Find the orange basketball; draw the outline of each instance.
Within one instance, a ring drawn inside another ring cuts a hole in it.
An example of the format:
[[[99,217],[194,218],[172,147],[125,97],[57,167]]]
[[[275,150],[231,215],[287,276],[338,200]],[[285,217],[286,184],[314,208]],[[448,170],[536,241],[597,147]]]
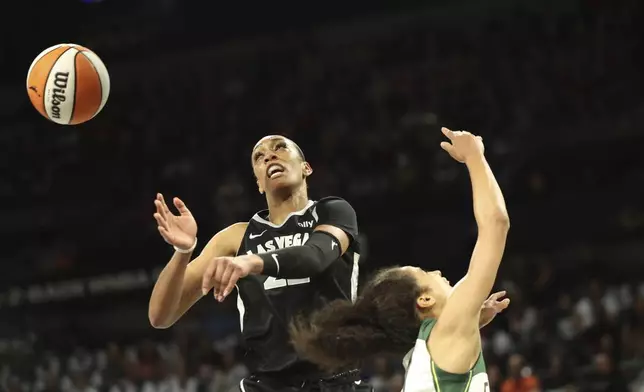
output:
[[[46,118],[58,124],[67,125],[76,125],[90,120],[102,110],[107,101],[110,90],[110,81],[108,72],[104,64],[96,54],[88,49],[79,45],[71,44],[59,44],[46,49],[37,56],[29,68],[27,79],[27,92],[34,107]]]

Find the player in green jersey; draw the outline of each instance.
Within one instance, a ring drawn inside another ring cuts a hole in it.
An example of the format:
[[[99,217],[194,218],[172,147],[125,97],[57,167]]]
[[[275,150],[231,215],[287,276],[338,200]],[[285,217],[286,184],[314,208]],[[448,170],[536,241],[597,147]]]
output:
[[[478,228],[478,236],[466,276],[454,286],[437,271],[427,271],[411,266],[389,268],[378,273],[367,285],[355,303],[348,301],[336,301],[309,317],[296,320],[290,329],[293,343],[302,356],[325,367],[339,369],[358,364],[374,355],[386,353],[399,354],[407,353],[403,359],[406,370],[404,392],[448,392],[459,391],[480,392],[490,390],[482,353],[479,329],[486,301],[492,301],[497,309],[505,308],[510,300],[499,301],[499,292],[488,298],[494,283],[504,250],[509,226],[509,220],[503,195],[485,158],[482,139],[467,132],[453,132],[443,127],[443,132],[450,142],[441,142],[441,147],[457,161],[465,164],[469,172],[472,185],[474,213]]]

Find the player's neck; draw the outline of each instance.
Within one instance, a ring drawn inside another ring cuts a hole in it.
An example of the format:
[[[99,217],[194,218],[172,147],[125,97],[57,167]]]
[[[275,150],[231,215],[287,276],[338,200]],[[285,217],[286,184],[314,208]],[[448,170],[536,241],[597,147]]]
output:
[[[304,209],[309,202],[308,195],[305,188],[298,190],[282,197],[278,195],[267,195],[267,201],[269,213],[269,221],[274,224],[281,225],[286,219],[289,214]]]

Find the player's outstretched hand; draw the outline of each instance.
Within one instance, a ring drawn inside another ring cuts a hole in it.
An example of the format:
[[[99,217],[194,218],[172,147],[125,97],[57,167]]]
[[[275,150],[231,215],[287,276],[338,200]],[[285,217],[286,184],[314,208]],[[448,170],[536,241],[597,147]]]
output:
[[[259,257],[249,255],[233,257],[217,257],[209,261],[209,264],[204,273],[202,279],[202,292],[204,296],[212,287],[214,296],[220,303],[231,293],[238,280],[249,275],[254,270],[261,269],[262,261]]]
[[[502,312],[509,306],[510,302],[510,298],[502,298],[506,295],[506,291],[500,291],[492,294],[487,299],[483,304],[481,309],[480,322],[479,324],[482,326],[486,325],[492,321],[497,314]]]
[[[159,193],[154,201],[156,209],[154,216],[157,222],[159,232],[166,242],[180,249],[190,249],[194,244],[196,240],[197,228],[197,224],[191,213],[183,202],[178,198],[174,197],[173,202],[179,213],[178,217],[172,213],[165,202],[163,195]]]
[[[464,163],[469,159],[481,157],[484,153],[484,145],[480,136],[476,136],[466,131],[452,131],[444,127],[441,130],[445,136],[449,139],[449,142],[441,142],[440,146],[454,159],[459,162]]]

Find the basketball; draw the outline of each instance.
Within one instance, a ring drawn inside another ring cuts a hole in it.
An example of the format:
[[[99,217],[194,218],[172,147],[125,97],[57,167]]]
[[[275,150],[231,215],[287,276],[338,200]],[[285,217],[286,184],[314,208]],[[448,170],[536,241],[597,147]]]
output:
[[[65,125],[74,125],[83,123],[91,119],[101,111],[106,103],[110,92],[110,81],[107,69],[102,61],[94,52],[82,46],[73,44],[59,44],[46,49],[35,58],[29,69],[27,77],[27,91],[31,102],[41,115],[58,124]]]

